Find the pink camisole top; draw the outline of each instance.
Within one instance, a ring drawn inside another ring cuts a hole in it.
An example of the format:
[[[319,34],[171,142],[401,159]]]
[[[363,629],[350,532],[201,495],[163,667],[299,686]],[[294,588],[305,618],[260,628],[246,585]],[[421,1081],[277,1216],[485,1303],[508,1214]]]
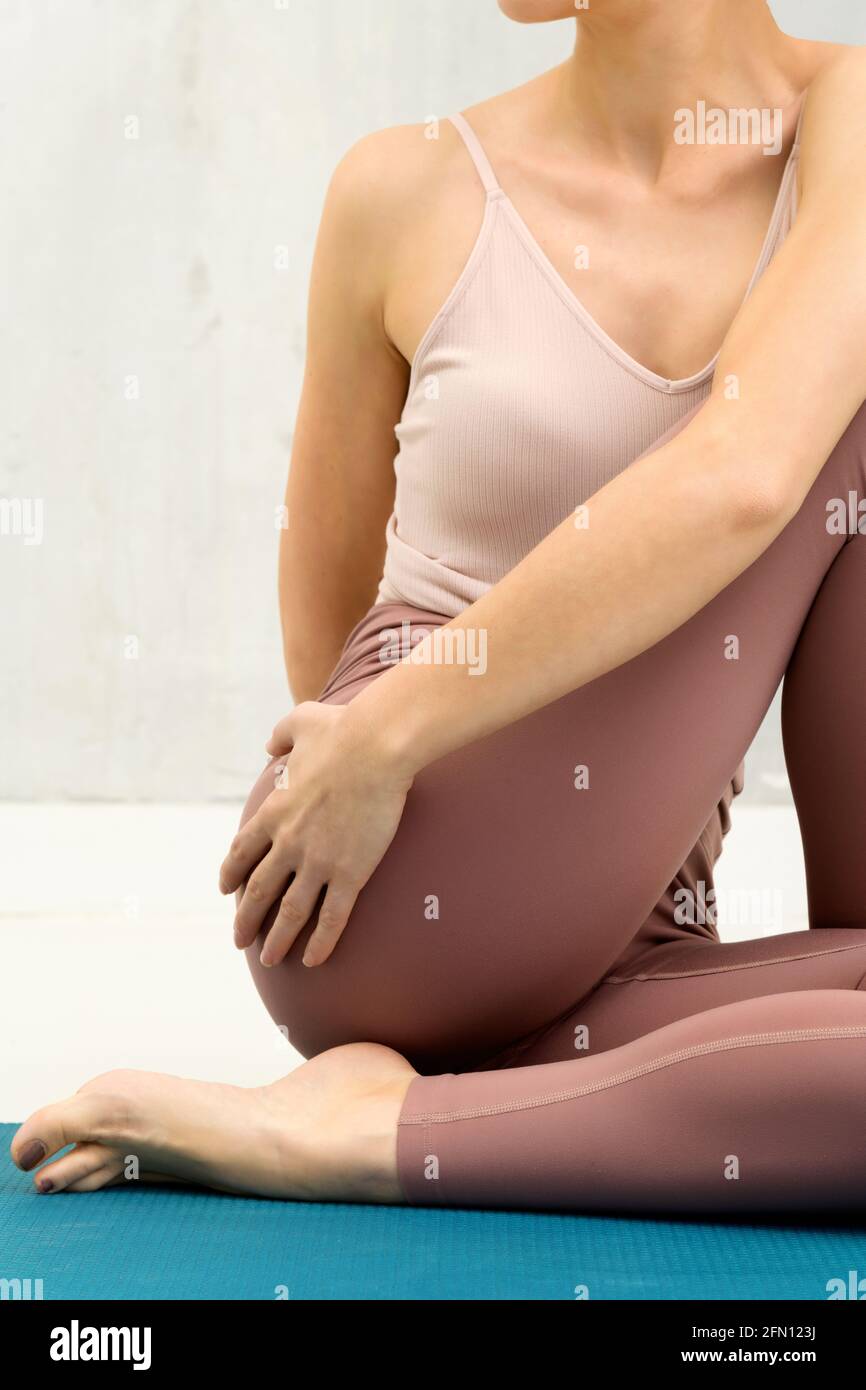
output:
[[[669,381],[635,361],[606,334],[556,270],[501,187],[475,133],[462,115],[450,117],[466,144],[486,191],[486,207],[478,237],[462,273],[423,337],[415,355],[397,437],[395,506],[387,526],[387,551],[377,602],[399,602],[452,618],[483,595],[576,508],[647,449],[709,393],[717,356],[694,376]],[[799,123],[765,239],[746,293],[750,292],[790,230],[796,212]]]

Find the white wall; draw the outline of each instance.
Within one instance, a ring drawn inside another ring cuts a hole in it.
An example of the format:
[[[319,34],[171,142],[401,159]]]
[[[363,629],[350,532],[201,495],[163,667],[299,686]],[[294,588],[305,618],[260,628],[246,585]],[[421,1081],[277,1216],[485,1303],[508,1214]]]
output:
[[[42,544],[0,535],[0,712],[3,730],[0,798],[204,799],[242,796],[261,762],[263,738],[288,702],[282,674],[275,596],[276,507],[281,500],[302,363],[306,282],[315,230],[328,175],[343,151],[368,129],[442,115],[531,76],[568,52],[570,25],[522,29],[503,20],[491,0],[5,0],[0,8],[0,271],[2,287],[0,497],[41,499],[45,509]],[[781,22],[799,34],[865,41],[859,3],[783,3],[774,6]],[[773,724],[763,735],[752,783],[766,796],[781,760]],[[289,269],[274,264],[280,247],[289,248]]]

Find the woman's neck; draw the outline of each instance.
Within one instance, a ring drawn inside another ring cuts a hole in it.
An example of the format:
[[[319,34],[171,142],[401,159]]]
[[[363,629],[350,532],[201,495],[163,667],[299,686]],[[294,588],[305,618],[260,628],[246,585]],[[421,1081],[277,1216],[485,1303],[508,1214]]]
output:
[[[676,111],[697,109],[700,102],[711,108],[784,108],[797,99],[801,77],[797,42],[780,32],[764,0],[606,0],[579,13],[577,42],[571,58],[556,71],[555,116],[607,160],[625,165],[655,180],[679,148],[672,139]]]

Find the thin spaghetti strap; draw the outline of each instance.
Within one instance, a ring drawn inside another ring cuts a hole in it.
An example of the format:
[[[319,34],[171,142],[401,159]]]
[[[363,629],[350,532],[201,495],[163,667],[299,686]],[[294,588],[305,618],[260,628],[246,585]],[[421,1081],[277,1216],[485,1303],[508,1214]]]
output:
[[[492,167],[477,136],[467,120],[462,114],[456,113],[449,118],[451,122],[462,138],[475,165],[488,196],[502,193]]]

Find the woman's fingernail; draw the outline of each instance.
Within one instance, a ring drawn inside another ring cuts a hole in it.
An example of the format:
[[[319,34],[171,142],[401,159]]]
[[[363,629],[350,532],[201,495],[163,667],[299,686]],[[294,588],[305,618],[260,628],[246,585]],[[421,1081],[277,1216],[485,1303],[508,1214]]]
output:
[[[38,1191],[42,1193],[48,1193],[54,1190],[54,1185],[52,1180],[48,1178],[44,1178],[39,1181],[37,1185]]]
[[[20,1167],[25,1171],[29,1171],[36,1167],[44,1158],[47,1152],[45,1145],[40,1141],[31,1141],[24,1149],[21,1154],[19,1161]]]

